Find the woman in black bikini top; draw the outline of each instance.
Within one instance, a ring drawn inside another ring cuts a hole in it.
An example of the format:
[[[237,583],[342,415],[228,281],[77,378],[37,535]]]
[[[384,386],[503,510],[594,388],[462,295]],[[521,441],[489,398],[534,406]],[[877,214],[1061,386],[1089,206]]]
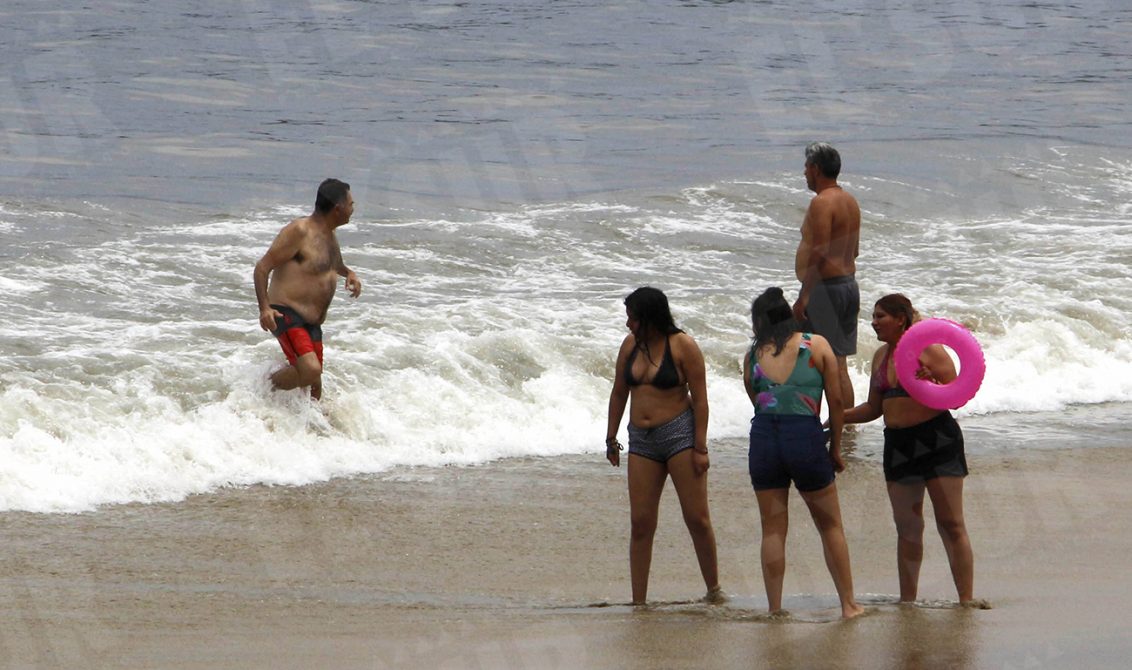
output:
[[[682,385],[686,382],[680,379],[671,351],[670,335],[665,337],[665,350],[661,362],[652,378],[646,382],[643,378],[634,377],[632,371],[639,351],[644,351],[647,362],[647,366],[651,367],[652,359],[646,347],[639,344],[630,353],[624,369],[625,382],[631,387],[647,384],[659,389],[671,389]]]
[[[674,325],[665,294],[656,289],[645,287],[636,290],[625,299],[628,333],[617,354],[613,388],[609,398],[606,457],[612,466],[619,466],[622,447],[617,437],[627,403],[629,407],[628,485],[632,531],[630,541],[630,567],[633,604],[646,603],[653,541],[661,497],[667,479],[671,477],[680,499],[683,515],[695,549],[710,601],[723,599],[719,584],[715,538],[708,509],[707,486],[708,454],[706,436],[708,413],[705,366],[702,354],[693,339]],[[664,347],[659,360],[653,355]]]

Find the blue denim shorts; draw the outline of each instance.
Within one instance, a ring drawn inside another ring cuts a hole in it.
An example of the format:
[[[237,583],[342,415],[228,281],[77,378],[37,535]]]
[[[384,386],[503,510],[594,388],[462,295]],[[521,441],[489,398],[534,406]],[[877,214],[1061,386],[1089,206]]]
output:
[[[832,462],[826,444],[826,438],[817,417],[805,415],[785,415],[759,414],[752,418],[749,447],[749,470],[753,488],[757,490],[788,488],[792,480],[798,490],[806,492],[820,490],[833,483],[835,477]]]

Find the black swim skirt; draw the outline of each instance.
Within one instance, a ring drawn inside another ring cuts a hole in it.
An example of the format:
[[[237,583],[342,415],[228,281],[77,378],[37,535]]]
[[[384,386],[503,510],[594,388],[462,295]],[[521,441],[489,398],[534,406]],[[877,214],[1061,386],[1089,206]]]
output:
[[[952,415],[946,411],[925,422],[905,428],[884,430],[884,443],[883,464],[886,481],[904,484],[912,484],[943,476],[964,477],[969,473],[965,457],[963,436],[960,427]]]

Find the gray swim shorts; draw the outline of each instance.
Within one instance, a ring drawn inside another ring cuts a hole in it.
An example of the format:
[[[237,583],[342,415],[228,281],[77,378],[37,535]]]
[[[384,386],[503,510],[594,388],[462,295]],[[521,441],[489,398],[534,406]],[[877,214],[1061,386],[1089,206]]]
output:
[[[681,451],[694,447],[695,431],[694,413],[689,407],[686,411],[664,424],[650,428],[639,428],[630,423],[628,427],[629,445],[628,452],[659,462],[665,462]]]
[[[812,290],[807,306],[806,315],[813,332],[821,335],[828,340],[835,355],[840,356],[854,355],[857,350],[857,335],[860,306],[859,288],[854,275],[825,279]]]

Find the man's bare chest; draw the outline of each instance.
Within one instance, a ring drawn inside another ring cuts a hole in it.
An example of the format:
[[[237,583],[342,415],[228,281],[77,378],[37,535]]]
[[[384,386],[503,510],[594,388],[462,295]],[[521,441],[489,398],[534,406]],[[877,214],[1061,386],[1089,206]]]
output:
[[[336,240],[331,237],[321,236],[311,236],[301,245],[298,252],[293,259],[303,272],[317,275],[334,272],[339,263],[340,250]]]

